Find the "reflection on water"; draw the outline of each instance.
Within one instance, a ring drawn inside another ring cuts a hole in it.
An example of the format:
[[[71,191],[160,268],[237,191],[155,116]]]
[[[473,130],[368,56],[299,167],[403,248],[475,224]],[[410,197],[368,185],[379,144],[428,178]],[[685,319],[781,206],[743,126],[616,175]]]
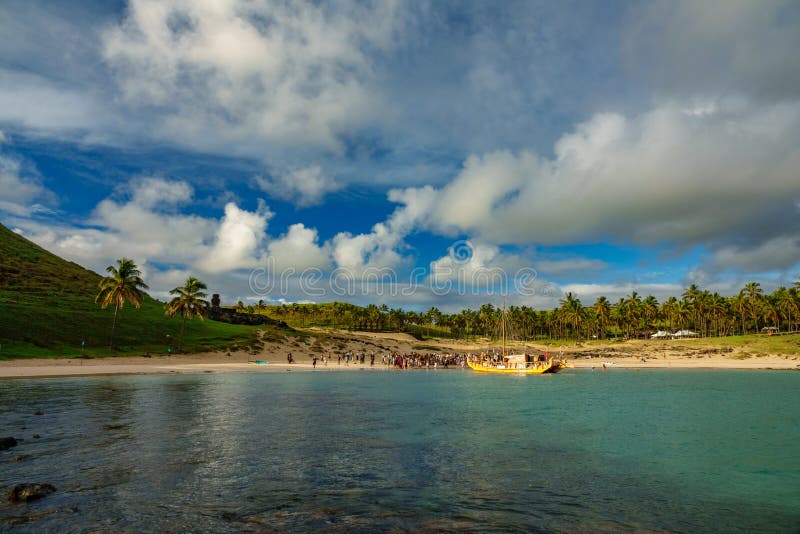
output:
[[[493,377],[464,372],[312,373],[150,376],[14,381],[0,382],[0,434],[24,439],[17,448],[0,452],[0,486],[20,482],[51,482],[59,492],[41,501],[25,505],[0,505],[0,530],[14,524],[32,530],[284,530],[368,531],[565,530],[793,531],[800,527],[800,457],[795,453],[800,434],[800,372],[619,371],[609,372],[568,371],[549,377]],[[26,461],[8,461],[20,454],[31,455]]]

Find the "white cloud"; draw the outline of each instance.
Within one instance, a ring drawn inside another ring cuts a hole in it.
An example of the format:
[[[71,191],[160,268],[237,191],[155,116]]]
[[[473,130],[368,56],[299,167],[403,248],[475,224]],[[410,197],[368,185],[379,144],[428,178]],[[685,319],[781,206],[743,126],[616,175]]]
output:
[[[369,5],[346,1],[335,6],[303,2],[286,4],[270,2],[176,0],[167,4],[132,0],[123,21],[104,32],[103,53],[112,67],[123,97],[130,106],[155,107],[161,109],[161,135],[181,143],[210,149],[220,141],[230,146],[258,141],[310,145],[338,151],[342,148],[337,136],[348,127],[363,124],[385,105],[370,88],[374,76],[366,49],[383,50],[391,45],[397,20],[393,1]]]
[[[50,205],[55,203],[55,195],[49,190],[43,186],[37,177],[24,172],[22,166],[18,160],[0,154],[0,210],[18,216],[29,216],[37,212],[50,211],[43,204]]]
[[[657,284],[607,283],[603,284],[567,284],[560,287],[564,294],[570,292],[574,294],[579,298],[585,306],[591,306],[598,297],[603,296],[607,297],[612,303],[623,297],[627,297],[635,291],[643,298],[649,295],[653,295],[660,301],[662,301],[670,296],[679,296],[682,292],[684,287],[678,284],[665,283]]]
[[[188,202],[192,199],[193,193],[193,189],[191,185],[184,181],[170,181],[155,177],[143,177],[132,180],[127,187],[131,192],[133,203],[143,208],[150,209],[155,208],[159,206],[183,204]]]
[[[789,103],[760,108],[739,101],[719,103],[718,112],[697,115],[684,112],[685,106],[667,103],[631,119],[615,114],[598,114],[556,142],[554,159],[543,159],[530,152],[515,154],[503,151],[468,158],[461,173],[442,190],[416,191],[430,208],[419,220],[428,228],[451,235],[469,234],[491,243],[575,243],[605,239],[643,243],[692,243],[734,235],[749,234],[767,219],[792,211],[800,192],[796,171],[800,163],[800,148],[793,140],[800,138],[800,104]]]
[[[428,186],[421,188],[411,188],[403,190],[391,190],[388,195],[390,201],[402,204],[390,216],[385,222],[375,224],[370,233],[353,235],[348,232],[340,232],[332,239],[332,254],[337,267],[349,270],[357,275],[367,269],[378,269],[395,268],[405,260],[400,251],[406,247],[404,238],[416,229],[428,210],[433,206],[434,189]]]
[[[758,1],[708,0],[700,2],[689,0],[659,0],[635,4],[621,33],[622,57],[631,75],[641,80],[649,80],[659,91],[682,95],[705,94],[724,94],[733,91],[774,100],[800,97],[800,72],[796,67],[796,50],[800,48],[800,11],[793,0],[764,0]]]
[[[92,94],[73,87],[60,85],[40,75],[9,70],[0,66],[0,120],[26,128],[29,132],[47,134],[62,131],[72,132],[90,130],[99,131],[110,126],[106,119],[110,114],[103,104],[97,101]]]
[[[148,274],[156,281],[151,286],[156,295],[174,287],[177,273],[182,276],[194,268],[209,276],[243,268],[256,267],[263,252],[262,244],[266,238],[266,223],[272,214],[263,204],[254,212],[243,210],[233,203],[227,203],[221,220],[180,213],[175,209],[192,198],[192,188],[184,182],[153,178],[135,178],[123,188],[128,194],[128,198],[122,201],[107,198],[98,203],[84,227],[40,223],[24,217],[15,221],[27,237],[58,255],[77,262],[99,272],[122,256],[134,258],[141,266],[147,266]],[[151,265],[155,263],[169,266],[163,273]]]
[[[530,264],[518,255],[502,253],[499,247],[493,245],[476,243],[468,241],[460,241],[455,243],[450,247],[448,255],[431,262],[429,279],[434,283],[438,283],[450,280],[457,282],[465,287],[482,286],[505,282],[506,287],[510,286],[518,270],[524,267],[530,268]]]
[[[319,246],[317,229],[305,227],[301,222],[290,226],[286,234],[270,242],[267,248],[270,262],[274,262],[274,268],[279,271],[289,268],[294,268],[298,273],[307,268],[328,269],[331,263],[329,245]]]
[[[727,270],[731,269],[751,273],[760,273],[785,270],[800,265],[800,237],[795,235],[771,237],[767,236],[759,243],[744,247],[733,245],[725,246],[715,251],[711,263],[716,270]]]
[[[225,214],[221,221],[216,233],[216,241],[207,253],[194,264],[204,272],[217,273],[244,268],[256,268],[259,264],[259,248],[266,235],[267,220],[273,215],[263,203],[255,213],[240,209],[233,202],[225,205]]]
[[[258,176],[254,180],[260,189],[271,196],[295,202],[298,206],[308,206],[320,203],[326,194],[340,189],[341,185],[334,180],[325,175],[319,165],[313,165],[308,167],[294,170],[280,175],[273,179],[269,179]]]
[[[332,244],[333,250],[332,254],[338,268],[345,269],[355,276],[360,276],[365,269],[391,269],[397,267],[403,260],[402,256],[395,248],[402,243],[403,235],[392,233],[385,223],[379,223],[374,225],[371,233],[353,235],[348,232],[342,232],[333,237]]]

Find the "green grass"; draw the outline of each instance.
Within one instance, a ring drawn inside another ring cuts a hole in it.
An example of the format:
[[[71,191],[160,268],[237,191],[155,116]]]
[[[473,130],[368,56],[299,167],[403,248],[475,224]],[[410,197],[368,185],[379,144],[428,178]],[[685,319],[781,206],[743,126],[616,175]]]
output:
[[[96,357],[131,354],[167,354],[168,345],[175,351],[180,330],[180,318],[166,318],[162,303],[147,296],[138,310],[129,305],[120,310],[115,338],[115,350],[110,350],[108,346],[114,309],[103,310],[93,302],[98,290],[99,275],[56,256],[0,225],[0,359],[51,357]],[[257,332],[265,327],[254,327],[196,319],[187,321],[183,352],[226,350],[232,347],[247,347],[257,343]],[[278,336],[266,327],[268,338]],[[82,339],[86,346],[81,348]]]
[[[742,349],[754,355],[777,354],[800,354],[800,333],[775,335],[755,334],[732,336],[666,340],[632,340],[628,341],[614,340],[579,340],[577,343],[584,347],[602,347],[610,344],[633,345],[645,345],[649,347],[685,347],[693,349]],[[567,347],[574,346],[576,342],[572,340],[557,341],[537,340],[536,343],[551,346],[558,346],[563,345]]]

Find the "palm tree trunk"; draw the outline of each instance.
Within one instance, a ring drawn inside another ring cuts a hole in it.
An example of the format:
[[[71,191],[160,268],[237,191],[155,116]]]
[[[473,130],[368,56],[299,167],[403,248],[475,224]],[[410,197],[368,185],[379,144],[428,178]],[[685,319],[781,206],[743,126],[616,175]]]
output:
[[[119,303],[117,303],[115,307],[115,311],[112,324],[112,330],[111,332],[109,348],[113,350],[113,341],[115,329],[117,318],[119,307]]]
[[[178,351],[182,353],[182,345],[184,333],[186,317],[186,315],[184,312],[183,316],[180,334]]]

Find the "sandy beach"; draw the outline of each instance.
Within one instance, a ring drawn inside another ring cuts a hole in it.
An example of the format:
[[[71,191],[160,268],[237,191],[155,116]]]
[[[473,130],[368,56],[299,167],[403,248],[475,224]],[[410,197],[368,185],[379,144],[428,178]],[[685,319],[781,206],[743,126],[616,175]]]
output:
[[[437,352],[472,352],[484,349],[487,345],[475,342],[466,343],[449,340],[428,340],[421,342],[406,334],[352,333],[334,332],[335,347],[300,343],[267,343],[259,353],[237,352],[227,353],[223,352],[174,355],[127,356],[90,359],[75,358],[10,360],[0,362],[0,379],[137,374],[172,374],[240,372],[296,372],[389,371],[380,361],[386,353]],[[738,349],[726,349],[721,342],[719,347],[709,347],[708,343],[682,342],[678,345],[663,342],[632,341],[623,343],[563,345],[557,348],[529,343],[513,349],[567,357],[569,368],[584,369],[602,369],[605,362],[606,370],[631,368],[644,369],[767,369],[800,370],[800,354],[767,354],[751,355]],[[371,368],[368,356],[365,364],[337,362],[337,356],[347,351],[375,353],[376,363]],[[331,359],[326,367],[322,360],[322,354],[329,354]],[[248,362],[258,359],[269,363],[261,365]],[[287,357],[291,353],[296,363],[288,364]],[[314,356],[319,357],[316,368],[311,364]]]

